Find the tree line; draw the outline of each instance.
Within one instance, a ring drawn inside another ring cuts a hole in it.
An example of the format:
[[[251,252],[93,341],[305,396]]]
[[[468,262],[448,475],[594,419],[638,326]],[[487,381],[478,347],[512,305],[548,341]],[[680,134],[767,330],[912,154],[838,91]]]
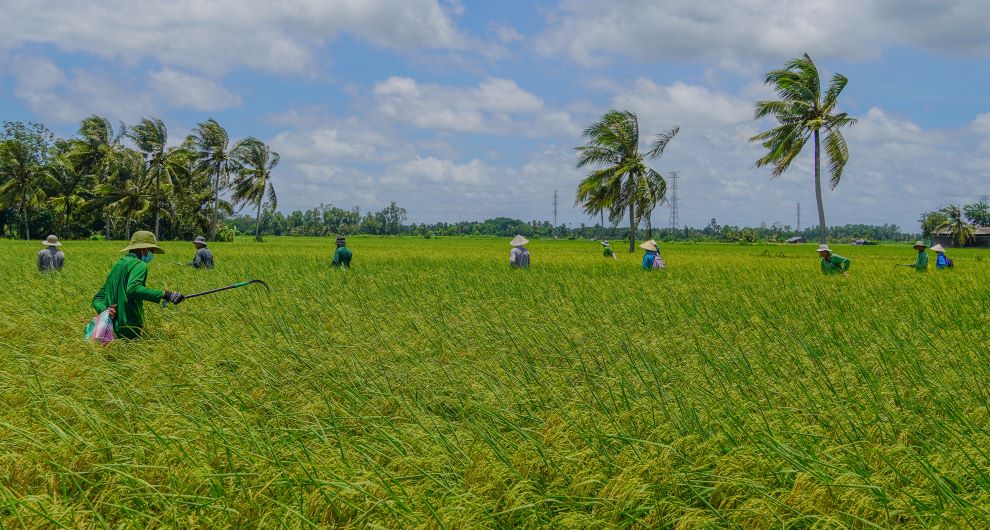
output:
[[[271,174],[279,162],[279,155],[253,136],[233,142],[224,128],[212,118],[200,123],[177,145],[171,145],[166,125],[158,118],[143,118],[136,124],[115,126],[107,118],[94,115],[82,120],[74,138],[57,138],[47,127],[38,123],[4,122],[0,139],[0,237],[15,229],[27,239],[43,231],[54,232],[66,238],[88,237],[101,232],[104,238],[129,237],[134,227],[150,226],[160,239],[188,238],[205,233],[211,241],[217,238],[221,218],[232,214],[236,207],[253,206],[256,237],[260,237],[262,211],[275,209],[278,202]]]

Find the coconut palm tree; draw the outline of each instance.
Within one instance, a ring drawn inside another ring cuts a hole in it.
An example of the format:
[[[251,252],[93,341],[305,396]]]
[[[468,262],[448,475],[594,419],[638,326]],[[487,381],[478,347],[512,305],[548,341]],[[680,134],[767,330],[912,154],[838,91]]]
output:
[[[190,145],[190,149],[197,158],[199,170],[205,171],[212,181],[213,195],[211,210],[211,221],[209,235],[209,241],[215,240],[218,228],[218,211],[220,207],[219,193],[222,188],[228,186],[231,173],[235,170],[236,166],[232,151],[229,147],[229,137],[225,129],[215,120],[211,118],[205,122],[199,123],[187,140]]]
[[[822,95],[820,78],[816,65],[807,53],[800,58],[792,59],[782,69],[772,70],[766,74],[765,83],[774,88],[780,99],[769,101],[757,101],[755,111],[755,120],[773,116],[778,122],[779,126],[750,138],[750,142],[759,142],[768,152],[755,162],[757,167],[773,166],[772,176],[777,177],[785,172],[810,138],[814,140],[814,179],[819,221],[820,243],[826,243],[827,236],[821,186],[821,134],[825,134],[825,149],[829,162],[830,183],[832,190],[838,185],[849,156],[847,144],[840,130],[843,127],[855,124],[856,120],[843,113],[836,111],[837,100],[847,83],[847,78],[840,74],[834,74],[826,91]]]
[[[254,138],[248,138],[238,143],[234,150],[234,158],[238,165],[238,174],[233,187],[233,197],[236,202],[257,206],[256,223],[256,241],[261,242],[260,229],[262,206],[272,209],[277,208],[277,197],[271,181],[272,176],[271,172],[278,164],[280,160],[279,154],[272,151],[266,144]]]
[[[0,203],[4,208],[15,209],[21,214],[25,239],[30,239],[30,209],[39,207],[45,200],[44,186],[51,181],[46,167],[42,166],[33,155],[30,146],[18,140],[8,140],[0,143]]]
[[[969,241],[975,239],[976,233],[975,228],[965,220],[963,213],[960,207],[955,205],[950,205],[939,210],[946,216],[947,220],[942,223],[936,228],[936,232],[948,231],[950,235],[959,247],[963,246]]]
[[[85,185],[87,180],[85,175],[77,171],[68,154],[69,153],[60,153],[52,159],[48,166],[48,173],[50,177],[49,203],[55,211],[60,213],[59,220],[57,224],[56,231],[66,237],[71,237],[70,229],[73,212],[86,207],[87,201],[83,195],[87,189]]]
[[[134,218],[146,214],[151,207],[156,196],[154,189],[154,178],[146,164],[142,154],[132,150],[129,149],[122,151],[112,168],[112,174],[107,183],[100,186],[97,191],[104,197],[107,209],[125,218],[125,239],[130,239],[131,231],[131,223]]]
[[[153,179],[154,197],[153,207],[154,211],[154,233],[158,238],[160,226],[160,214],[163,192],[162,185],[171,186],[177,184],[186,169],[183,149],[179,147],[168,148],[167,143],[167,129],[164,123],[159,119],[142,118],[140,124],[130,127],[126,134],[143,154],[151,177]]]
[[[665,199],[666,184],[661,174],[646,165],[645,159],[659,159],[669,141],[678,133],[678,126],[657,135],[649,150],[644,153],[639,150],[640,134],[637,115],[629,111],[611,110],[584,131],[583,137],[587,139],[586,145],[576,148],[579,154],[577,167],[594,166],[605,166],[591,172],[578,186],[575,204],[581,204],[587,213],[592,214],[608,210],[610,221],[616,225],[627,211],[630,227],[630,253],[635,251],[636,228],[642,218],[643,210],[651,211],[653,207]]]
[[[95,189],[108,184],[114,166],[117,162],[122,150],[121,139],[127,130],[123,123],[115,132],[112,122],[105,118],[95,114],[82,120],[78,133],[79,139],[73,141],[68,155],[76,171],[92,182]],[[110,239],[110,209],[103,209],[99,214],[104,221],[106,238]],[[89,199],[89,203],[97,207],[105,205],[101,198],[84,192],[82,196]]]

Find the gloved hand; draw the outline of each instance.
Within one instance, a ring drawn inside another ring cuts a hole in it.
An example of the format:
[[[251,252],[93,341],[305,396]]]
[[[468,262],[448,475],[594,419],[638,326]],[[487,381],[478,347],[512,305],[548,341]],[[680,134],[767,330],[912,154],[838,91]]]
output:
[[[183,294],[175,292],[171,292],[166,290],[164,293],[163,299],[169,303],[174,304],[178,304],[182,302],[185,298]]]

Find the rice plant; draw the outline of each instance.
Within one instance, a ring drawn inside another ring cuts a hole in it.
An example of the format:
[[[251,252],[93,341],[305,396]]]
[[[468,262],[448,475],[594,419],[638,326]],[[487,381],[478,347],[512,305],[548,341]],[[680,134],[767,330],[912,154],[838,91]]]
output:
[[[636,253],[605,260],[595,242],[534,241],[531,271],[510,270],[505,240],[353,238],[354,269],[330,270],[332,239],[276,238],[260,245],[246,239],[213,245],[218,269],[201,272],[179,265],[193,254],[189,243],[169,242],[151,267],[148,284],[191,293],[256,277],[270,283],[273,293],[242,288],[163,309],[146,305],[147,337],[100,347],[82,342],[90,300],[119,254],[120,242],[68,242],[65,272],[43,276],[34,270],[35,243],[0,241],[0,416],[0,528],[247,527],[805,528],[986,527],[990,522],[990,289],[990,262],[975,250],[954,251],[955,270],[920,274],[892,265],[913,255],[910,247],[837,248],[854,262],[849,277],[822,277],[813,246],[663,244],[667,272],[643,273]]]

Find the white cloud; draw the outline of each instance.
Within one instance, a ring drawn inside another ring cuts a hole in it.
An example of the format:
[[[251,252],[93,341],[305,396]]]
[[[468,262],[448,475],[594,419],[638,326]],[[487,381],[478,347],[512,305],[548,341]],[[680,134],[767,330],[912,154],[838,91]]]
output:
[[[464,185],[483,185],[489,183],[489,170],[481,160],[474,159],[464,164],[457,164],[453,161],[429,157],[424,158],[418,157],[414,159],[397,163],[387,168],[381,182],[386,185],[403,184],[411,184],[418,185],[424,183]]]
[[[458,30],[446,10],[434,0],[288,0],[277,2],[262,0],[150,0],[139,2],[127,0],[107,0],[95,2],[84,0],[15,0],[4,4],[4,15],[0,20],[0,47],[13,48],[29,43],[53,44],[66,51],[82,51],[133,63],[149,57],[162,64],[217,75],[241,66],[271,72],[306,72],[311,70],[325,45],[343,32],[378,46],[398,50],[464,50],[475,44]]]
[[[568,112],[548,109],[540,98],[518,86],[513,80],[489,77],[473,87],[467,87],[422,83],[407,77],[391,77],[374,85],[372,92],[377,110],[386,118],[421,128],[466,132],[518,134],[530,137],[547,136],[573,136],[580,131]]]
[[[710,0],[703,2],[684,0],[619,0],[603,3],[592,0],[562,0],[549,17],[549,26],[536,40],[537,50],[545,54],[563,54],[582,64],[592,65],[611,54],[622,54],[642,60],[701,60],[730,65],[739,61],[760,60],[781,61],[805,50],[815,57],[868,58],[877,57],[887,48],[898,45],[911,45],[953,53],[986,55],[990,50],[990,34],[985,29],[990,23],[990,12],[982,0],[808,0],[801,2],[781,2],[777,0]]]
[[[334,126],[324,126],[309,130],[295,131],[283,131],[272,138],[269,143],[275,151],[279,152],[284,159],[299,163],[334,164],[343,161],[387,161],[396,156],[395,151],[403,149],[382,133],[365,127],[353,120],[349,120]]]
[[[211,111],[237,107],[243,103],[240,96],[226,89],[216,82],[205,78],[188,74],[169,68],[149,73],[149,87],[174,107],[186,107],[202,111]]]

